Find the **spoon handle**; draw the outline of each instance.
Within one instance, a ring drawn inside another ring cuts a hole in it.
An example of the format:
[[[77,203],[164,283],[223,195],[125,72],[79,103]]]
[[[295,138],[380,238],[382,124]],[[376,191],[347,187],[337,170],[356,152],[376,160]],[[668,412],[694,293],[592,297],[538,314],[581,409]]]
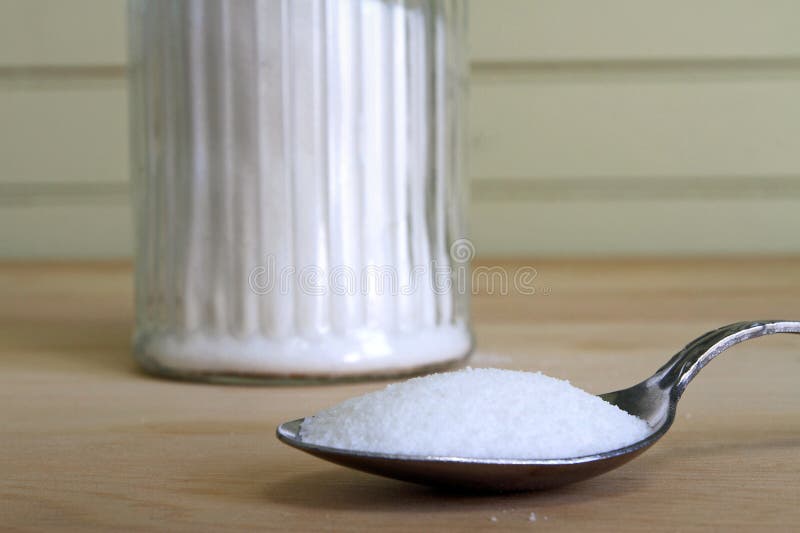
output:
[[[765,335],[780,333],[789,333],[800,334],[800,322],[796,321],[774,320],[766,321],[749,321],[730,324],[709,332],[691,342],[664,365],[656,374],[662,389],[671,389],[675,400],[679,399],[689,383],[709,361],[728,348],[743,341]]]

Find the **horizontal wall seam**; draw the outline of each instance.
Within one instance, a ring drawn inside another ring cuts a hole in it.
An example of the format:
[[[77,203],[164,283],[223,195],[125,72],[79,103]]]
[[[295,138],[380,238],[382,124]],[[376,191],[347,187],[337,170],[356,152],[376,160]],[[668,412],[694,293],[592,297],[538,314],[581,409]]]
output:
[[[739,176],[735,177],[715,176],[689,177],[683,176],[613,177],[579,177],[557,178],[533,177],[526,178],[492,177],[472,178],[471,183],[472,202],[634,201],[641,200],[697,200],[800,199],[800,175],[787,175]],[[100,183],[86,182],[58,183],[13,183],[0,183],[0,206],[100,204],[123,204],[129,202],[130,188],[127,182]]]
[[[800,79],[800,57],[788,56],[782,57],[676,58],[636,58],[558,59],[478,60],[471,62],[471,75],[474,82],[511,81],[611,81],[644,80],[663,81],[783,79]],[[125,64],[104,65],[54,65],[0,66],[0,86],[16,85],[29,86],[72,83],[102,83],[124,80],[127,74]]]
[[[600,176],[549,178],[542,177],[522,178],[501,177],[473,179],[471,189],[473,201],[482,202],[620,201],[653,200],[732,200],[800,198],[800,174],[793,175],[729,176],[672,176],[616,177]]]

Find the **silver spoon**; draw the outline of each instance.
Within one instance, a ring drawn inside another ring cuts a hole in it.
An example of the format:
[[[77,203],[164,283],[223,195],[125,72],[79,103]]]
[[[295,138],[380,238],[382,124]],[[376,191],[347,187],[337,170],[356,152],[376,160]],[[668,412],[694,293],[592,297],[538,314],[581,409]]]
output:
[[[707,333],[688,344],[651,377],[633,387],[600,395],[602,399],[648,422],[652,431],[646,438],[623,448],[586,456],[557,459],[474,459],[465,457],[413,456],[375,453],[333,448],[303,442],[298,434],[303,418],[287,422],[277,428],[277,437],[286,444],[318,457],[340,465],[387,477],[428,485],[477,490],[512,491],[551,488],[587,479],[602,474],[618,467],[640,455],[666,433],[674,420],[677,404],[688,384],[709,361],[726,349],[745,340],[775,333],[800,333],[800,321],[777,321],[736,322]]]

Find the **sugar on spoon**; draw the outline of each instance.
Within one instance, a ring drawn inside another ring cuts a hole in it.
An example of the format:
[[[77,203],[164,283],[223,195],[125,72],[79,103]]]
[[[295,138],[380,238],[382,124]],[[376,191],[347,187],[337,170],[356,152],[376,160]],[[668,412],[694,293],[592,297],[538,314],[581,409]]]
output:
[[[728,348],[745,340],[776,333],[800,333],[800,321],[771,320],[734,323],[709,332],[691,342],[646,380],[629,388],[603,394],[600,398],[647,422],[651,429],[649,435],[637,442],[619,449],[585,456],[554,459],[479,459],[464,457],[438,456],[413,456],[377,453],[327,447],[304,442],[300,437],[301,419],[286,422],[277,428],[277,437],[286,444],[323,459],[340,465],[383,476],[426,485],[478,490],[513,491],[552,488],[591,478],[617,468],[641,454],[665,434],[674,421],[677,404],[688,384],[709,361]]]

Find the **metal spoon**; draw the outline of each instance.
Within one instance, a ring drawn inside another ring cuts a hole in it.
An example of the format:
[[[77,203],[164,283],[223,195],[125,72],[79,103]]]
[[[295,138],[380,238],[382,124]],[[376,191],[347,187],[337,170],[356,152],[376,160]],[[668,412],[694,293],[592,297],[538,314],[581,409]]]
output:
[[[776,321],[736,322],[707,333],[688,344],[651,377],[633,387],[600,395],[602,399],[648,422],[652,431],[646,438],[623,448],[586,456],[557,459],[474,459],[466,457],[412,456],[375,453],[325,447],[303,442],[298,434],[303,419],[286,422],[277,428],[277,437],[286,444],[318,457],[344,466],[387,477],[428,485],[477,490],[513,491],[552,488],[583,480],[602,474],[618,467],[640,455],[666,433],[674,420],[677,404],[688,384],[709,361],[728,348],[745,340],[775,333],[800,333],[800,321]]]

